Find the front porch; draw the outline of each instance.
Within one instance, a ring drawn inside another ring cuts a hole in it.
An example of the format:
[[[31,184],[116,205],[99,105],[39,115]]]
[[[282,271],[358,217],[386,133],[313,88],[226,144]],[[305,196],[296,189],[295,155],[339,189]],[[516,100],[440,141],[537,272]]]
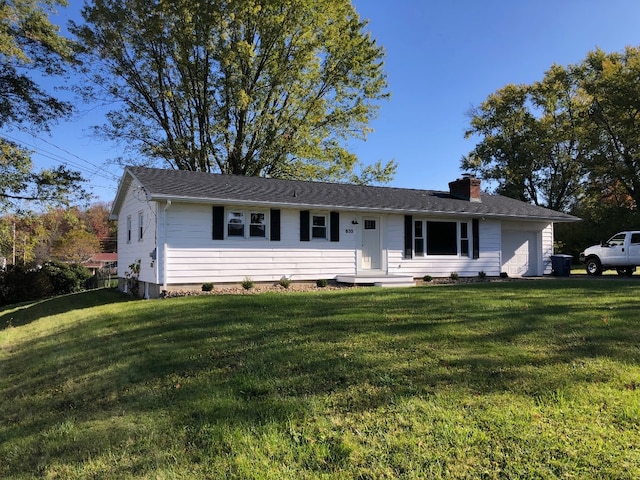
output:
[[[355,275],[339,275],[335,278],[338,283],[365,286],[390,287],[407,287],[416,285],[415,279],[411,276],[403,275],[392,275],[379,272],[368,272]]]

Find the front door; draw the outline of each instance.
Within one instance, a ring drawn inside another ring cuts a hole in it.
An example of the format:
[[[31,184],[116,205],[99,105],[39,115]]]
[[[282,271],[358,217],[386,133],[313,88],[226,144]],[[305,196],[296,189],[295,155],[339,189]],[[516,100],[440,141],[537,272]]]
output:
[[[363,217],[363,237],[362,260],[362,268],[365,270],[377,270],[381,269],[381,251],[380,228],[380,222],[378,217]]]

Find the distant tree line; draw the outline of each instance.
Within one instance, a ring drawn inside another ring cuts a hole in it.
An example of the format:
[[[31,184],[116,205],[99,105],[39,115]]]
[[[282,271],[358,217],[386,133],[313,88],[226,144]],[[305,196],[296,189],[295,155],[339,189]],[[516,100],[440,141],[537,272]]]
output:
[[[579,250],[620,230],[640,227],[640,90],[640,48],[628,46],[624,52],[607,53],[598,49],[589,53],[580,64],[565,66],[553,65],[539,82],[520,85],[509,84],[488,96],[486,100],[469,112],[470,125],[466,133],[468,138],[477,139],[476,147],[460,162],[462,168],[496,184],[496,193],[580,216],[584,222],[556,226],[556,236],[561,250],[577,255]]]
[[[109,220],[109,209],[107,204],[97,203],[85,209],[75,208],[51,209],[43,213],[26,213],[19,215],[6,215],[0,218],[0,256],[7,259],[8,264],[14,263],[14,250],[16,264],[31,268],[52,261],[80,264],[90,259],[94,254],[102,252],[115,252],[117,247],[116,243],[117,227],[114,221]]]

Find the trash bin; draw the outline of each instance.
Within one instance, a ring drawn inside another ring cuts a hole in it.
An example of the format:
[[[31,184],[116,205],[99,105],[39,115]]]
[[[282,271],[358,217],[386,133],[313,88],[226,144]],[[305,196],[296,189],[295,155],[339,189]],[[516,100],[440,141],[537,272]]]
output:
[[[565,277],[566,276],[570,276],[572,260],[572,255],[564,254],[557,254],[551,255],[552,269],[552,275]]]

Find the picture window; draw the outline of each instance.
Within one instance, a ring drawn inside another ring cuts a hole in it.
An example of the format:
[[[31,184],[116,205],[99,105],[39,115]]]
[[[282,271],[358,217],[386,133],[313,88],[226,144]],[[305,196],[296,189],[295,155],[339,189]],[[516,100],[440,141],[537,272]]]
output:
[[[415,257],[434,256],[469,256],[471,251],[470,228],[468,222],[415,220],[413,223],[413,253]]]

